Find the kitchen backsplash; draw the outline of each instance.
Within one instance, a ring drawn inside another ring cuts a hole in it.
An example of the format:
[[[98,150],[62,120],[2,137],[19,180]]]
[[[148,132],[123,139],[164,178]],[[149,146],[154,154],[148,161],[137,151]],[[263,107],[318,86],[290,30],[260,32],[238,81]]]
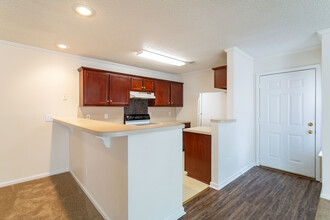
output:
[[[130,105],[128,107],[124,107],[124,114],[147,114],[148,112],[148,100],[146,99],[130,99]]]
[[[123,123],[124,117],[124,107],[78,107],[78,113],[77,117],[83,118],[87,118],[87,115],[89,115],[90,119],[97,120],[108,121],[116,123]],[[166,122],[175,121],[176,119],[176,108],[174,107],[148,107],[148,113],[151,114],[151,121],[154,122]],[[106,114],[108,115],[108,119],[105,119],[104,116]]]

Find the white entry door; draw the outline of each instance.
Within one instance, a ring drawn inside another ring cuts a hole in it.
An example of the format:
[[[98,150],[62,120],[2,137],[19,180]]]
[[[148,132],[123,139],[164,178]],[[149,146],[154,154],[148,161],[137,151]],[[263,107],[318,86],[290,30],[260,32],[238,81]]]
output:
[[[259,117],[260,135],[260,163],[261,165],[278,169],[315,178],[315,111],[316,107],[315,94],[315,70],[311,69],[292,72],[262,76],[260,78],[260,113]]]

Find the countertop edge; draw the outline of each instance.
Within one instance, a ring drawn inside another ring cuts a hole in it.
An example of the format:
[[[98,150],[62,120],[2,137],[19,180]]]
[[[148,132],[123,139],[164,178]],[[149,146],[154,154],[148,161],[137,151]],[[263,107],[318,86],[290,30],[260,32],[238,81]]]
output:
[[[94,120],[82,119],[83,120],[88,120],[88,122],[92,122],[94,121],[97,123],[109,123],[109,126],[113,125],[114,126],[119,126],[121,129],[110,131],[108,132],[95,129],[88,128],[87,126],[83,126],[68,122],[69,119],[66,120],[62,118],[54,118],[53,121],[68,127],[75,129],[81,130],[96,136],[103,137],[115,137],[126,136],[134,134],[138,134],[147,133],[165,130],[180,129],[184,128],[184,125],[180,123],[163,123],[159,125],[148,125],[143,127],[141,126],[136,126],[119,124],[114,123],[110,122],[106,122]],[[124,130],[122,129],[126,126],[130,128],[128,130]],[[81,118],[70,118],[76,120]]]
[[[235,119],[211,119],[211,122],[218,123],[232,123],[238,121]]]

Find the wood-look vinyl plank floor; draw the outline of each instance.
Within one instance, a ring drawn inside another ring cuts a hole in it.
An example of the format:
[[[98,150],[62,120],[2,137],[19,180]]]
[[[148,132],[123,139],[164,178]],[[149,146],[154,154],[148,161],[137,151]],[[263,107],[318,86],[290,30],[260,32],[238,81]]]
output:
[[[307,179],[297,176],[276,172],[259,167],[254,167],[231,183],[219,191],[213,189],[209,189],[202,194],[183,206],[187,214],[179,220],[201,220],[205,219],[244,220],[272,219],[277,220],[295,219],[300,220],[314,220],[318,205],[321,188],[321,184],[313,180]]]

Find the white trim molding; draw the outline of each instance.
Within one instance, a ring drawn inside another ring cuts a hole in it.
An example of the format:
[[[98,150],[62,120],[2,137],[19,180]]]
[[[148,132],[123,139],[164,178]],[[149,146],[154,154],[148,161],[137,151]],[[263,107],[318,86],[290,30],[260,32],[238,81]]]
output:
[[[217,190],[220,190],[235,180],[249,170],[255,166],[257,165],[255,163],[251,163],[253,164],[250,164],[233,174],[229,177],[220,183],[218,184],[214,182],[212,182],[210,183],[210,187]]]
[[[74,178],[75,180],[78,184],[85,194],[93,204],[95,207],[99,212],[105,220],[112,220],[109,217],[101,207],[96,201],[93,197],[83,185],[72,171],[70,169],[70,172]]]
[[[326,28],[328,29],[325,29],[317,31],[317,33],[322,39],[322,36],[330,33],[330,28]]]
[[[164,219],[165,220],[176,220],[180,218],[186,214],[186,212],[185,212],[183,207],[181,207],[181,208],[176,211],[176,212],[169,216]]]
[[[330,202],[330,195],[329,194],[325,194],[321,192],[320,198],[321,197],[323,199],[329,200]]]
[[[1,183],[0,184],[0,188],[16,184],[30,181],[38,179],[55,175],[67,172],[69,172],[69,169],[65,169],[61,170],[53,171],[41,174],[39,174],[32,176],[22,178],[5,182]]]
[[[226,53],[233,52],[237,52],[246,57],[252,60],[254,60],[254,57],[253,57],[240,49],[237,47],[231,47],[233,48],[228,48],[224,50]]]

